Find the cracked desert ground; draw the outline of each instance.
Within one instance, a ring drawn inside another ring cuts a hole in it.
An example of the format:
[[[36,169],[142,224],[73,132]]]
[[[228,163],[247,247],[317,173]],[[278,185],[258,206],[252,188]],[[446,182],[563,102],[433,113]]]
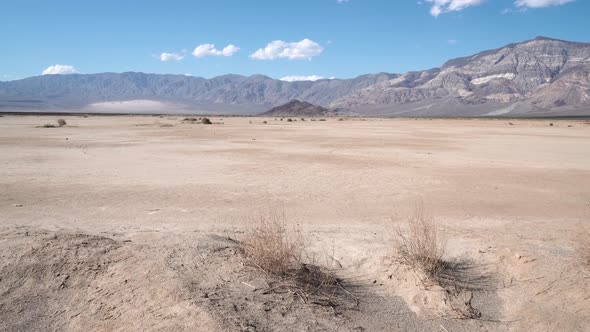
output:
[[[181,116],[63,116],[69,125],[59,128],[37,128],[46,123],[55,123],[59,116],[0,116],[0,330],[119,331],[492,331],[588,331],[590,327],[590,279],[577,260],[576,237],[590,226],[590,120],[404,119],[354,119],[287,122],[272,118],[211,117],[212,125],[183,123]],[[305,303],[292,294],[267,292],[270,282],[242,261],[232,239],[240,240],[248,226],[246,216],[269,205],[281,206],[290,223],[301,225],[311,251],[350,286],[359,303],[334,306]],[[448,239],[445,259],[469,262],[473,275],[486,275],[486,282],[471,290],[474,308],[482,313],[478,319],[457,319],[449,316],[444,296],[396,273],[396,265],[387,259],[392,251],[392,227],[415,202],[422,202]]]

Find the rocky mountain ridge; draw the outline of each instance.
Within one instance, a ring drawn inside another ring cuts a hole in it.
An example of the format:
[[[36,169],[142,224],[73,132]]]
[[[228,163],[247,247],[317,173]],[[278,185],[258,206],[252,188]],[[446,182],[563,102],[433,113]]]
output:
[[[47,75],[0,83],[0,111],[28,110],[49,111],[113,111],[146,112],[145,103],[129,107],[127,102],[140,101],[150,102],[154,112],[256,114],[295,99],[326,107],[346,110],[351,114],[370,116],[480,116],[485,115],[534,116],[590,115],[590,43],[580,43],[540,37],[531,40],[507,45],[503,47],[448,61],[439,68],[398,74],[383,73],[363,75],[352,79],[327,79],[315,81],[286,82],[261,75],[244,76],[229,74],[208,79],[181,75],[165,75],[128,72],[119,74],[115,73],[59,75]]]

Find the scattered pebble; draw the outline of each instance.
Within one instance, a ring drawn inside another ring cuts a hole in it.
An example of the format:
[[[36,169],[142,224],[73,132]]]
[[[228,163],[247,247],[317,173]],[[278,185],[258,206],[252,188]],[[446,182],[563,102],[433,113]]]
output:
[[[23,204],[11,204],[15,207],[23,207]]]

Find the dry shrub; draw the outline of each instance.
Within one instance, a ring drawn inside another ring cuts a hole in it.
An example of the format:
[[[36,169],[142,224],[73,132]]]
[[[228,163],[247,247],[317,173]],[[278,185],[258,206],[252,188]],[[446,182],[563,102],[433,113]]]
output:
[[[205,117],[201,119],[201,123],[204,124],[208,125],[212,124],[212,123],[209,118]]]
[[[401,262],[413,268],[421,271],[431,278],[436,279],[445,269],[447,265],[443,258],[445,252],[446,242],[446,238],[438,231],[436,223],[431,215],[425,212],[423,205],[416,205],[412,215],[408,217],[406,223],[407,229],[405,232],[398,226],[395,231],[398,252]]]
[[[65,126],[68,123],[63,119],[61,118],[57,120],[58,126],[61,127]]]
[[[289,225],[283,209],[272,207],[252,218],[253,225],[241,243],[241,248],[251,264],[270,276],[277,278],[269,284],[274,284],[268,292],[279,292],[287,291],[297,295],[305,303],[312,302],[319,305],[336,306],[340,303],[343,296],[352,299],[358,306],[358,300],[348,291],[344,287],[341,281],[330,271],[315,264],[315,259],[306,264],[306,250],[307,244],[303,234],[298,227]]]
[[[254,224],[250,230],[248,235],[242,243],[244,252],[254,265],[268,273],[281,276],[287,275],[290,271],[294,271],[300,268],[305,246],[300,228],[292,227],[288,227],[284,211],[278,208],[268,208],[268,209],[251,218]]]
[[[446,237],[439,232],[436,222],[431,215],[426,212],[422,204],[417,204],[412,214],[407,218],[405,231],[398,225],[395,230],[395,236],[399,261],[425,277],[429,281],[440,286],[445,290],[446,298],[444,302],[449,306],[452,317],[459,319],[476,319],[481,317],[481,312],[472,306],[473,291],[485,289],[489,282],[488,276],[479,274],[474,267],[465,262],[454,262],[444,260],[446,244]]]
[[[581,231],[577,237],[575,245],[577,262],[581,268],[587,272],[590,272],[590,233],[582,226],[580,225]]]

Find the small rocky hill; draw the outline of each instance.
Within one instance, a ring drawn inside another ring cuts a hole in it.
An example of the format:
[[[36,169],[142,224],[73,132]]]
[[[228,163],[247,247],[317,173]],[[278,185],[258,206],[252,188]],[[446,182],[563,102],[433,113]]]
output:
[[[333,116],[337,113],[320,106],[314,105],[310,103],[304,101],[294,100],[287,103],[273,108],[265,112],[260,114],[260,116],[270,116],[293,117],[312,117]]]

